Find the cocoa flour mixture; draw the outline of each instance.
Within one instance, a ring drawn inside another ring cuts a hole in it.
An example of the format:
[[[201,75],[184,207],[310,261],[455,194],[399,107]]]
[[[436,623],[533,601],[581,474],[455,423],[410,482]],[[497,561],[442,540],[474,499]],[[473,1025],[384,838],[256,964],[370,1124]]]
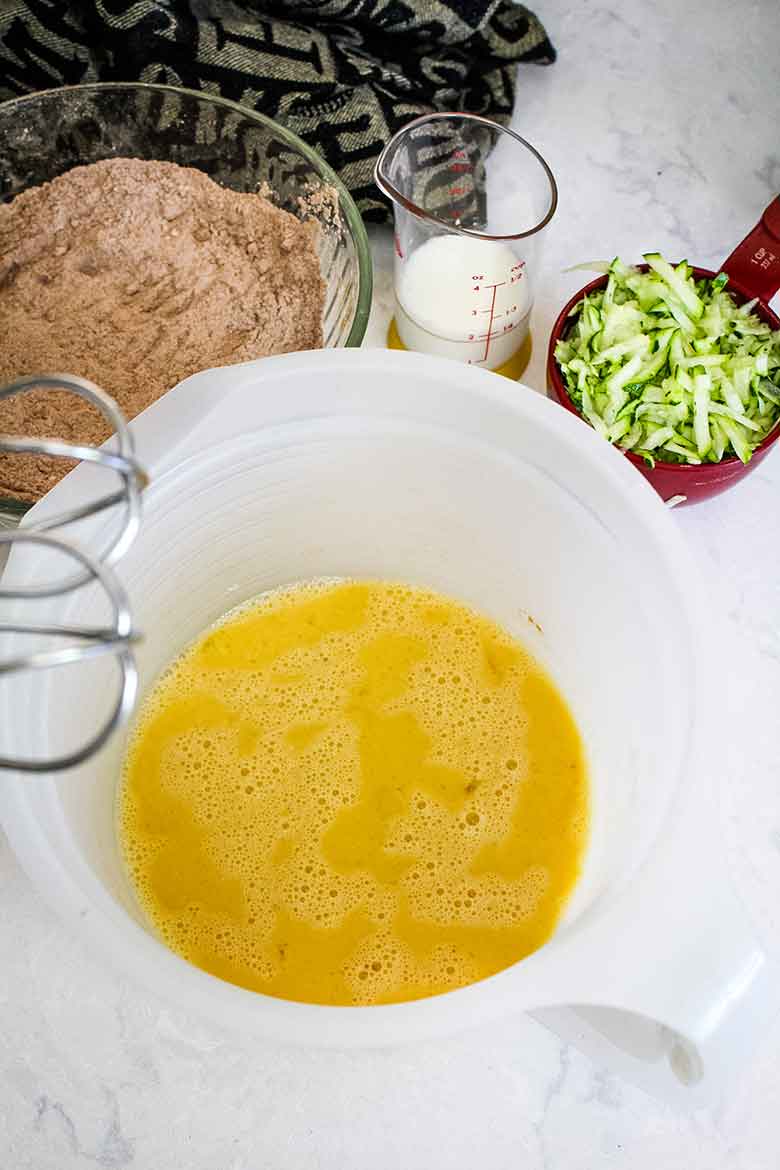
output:
[[[201,171],[166,162],[116,159],[75,168],[51,182],[24,192],[0,208],[0,384],[33,373],[74,373],[94,381],[115,398],[126,417],[132,418],[183,378],[204,369],[273,354],[321,347],[324,288],[312,229],[261,196],[223,189]],[[41,390],[0,403],[0,431],[100,444],[110,433],[100,415],[72,394]],[[71,466],[47,457],[0,454],[0,495],[33,502],[53,486]]]

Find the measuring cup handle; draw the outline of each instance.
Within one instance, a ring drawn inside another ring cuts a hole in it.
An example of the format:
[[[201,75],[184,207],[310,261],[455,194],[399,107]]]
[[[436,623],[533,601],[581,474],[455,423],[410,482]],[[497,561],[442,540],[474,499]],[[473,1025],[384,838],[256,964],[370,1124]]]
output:
[[[758,223],[721,265],[722,270],[749,293],[765,302],[769,301],[780,288],[780,195],[767,207]]]

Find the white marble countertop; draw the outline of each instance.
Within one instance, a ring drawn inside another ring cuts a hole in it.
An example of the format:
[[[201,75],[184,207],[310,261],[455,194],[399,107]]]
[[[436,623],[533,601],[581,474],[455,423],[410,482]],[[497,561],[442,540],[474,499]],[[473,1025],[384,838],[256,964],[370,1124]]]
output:
[[[6,1170],[84,1170],[91,1166],[145,1170],[399,1170],[471,1170],[476,1164],[495,1170],[776,1170],[780,1154],[780,1021],[767,1031],[760,1050],[721,1105],[684,1114],[611,1075],[527,1017],[412,1051],[371,1054],[307,1053],[244,1045],[175,1013],[105,971],[42,905],[0,837],[0,1167]],[[525,381],[542,389],[545,339],[559,307],[583,280],[561,271],[567,264],[617,253],[632,261],[651,246],[713,267],[724,258],[780,187],[777,135],[780,13],[776,0],[690,0],[626,0],[613,8],[604,0],[539,0],[538,10],[561,54],[553,69],[522,69],[514,126],[542,150],[560,181],[560,207],[549,233],[533,324],[536,347]],[[728,646],[721,684],[722,774],[712,780],[721,795],[725,836],[735,878],[767,950],[780,956],[780,760],[777,711],[780,698],[780,454],[775,453],[740,486],[720,499],[677,513],[675,519],[710,572]],[[381,344],[390,312],[390,237],[374,232],[377,288],[368,344]]]

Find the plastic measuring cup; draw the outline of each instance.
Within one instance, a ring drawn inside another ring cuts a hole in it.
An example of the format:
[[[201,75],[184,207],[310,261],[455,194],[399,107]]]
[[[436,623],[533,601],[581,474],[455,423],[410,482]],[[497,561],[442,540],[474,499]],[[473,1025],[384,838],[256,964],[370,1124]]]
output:
[[[388,346],[436,354],[518,377],[530,355],[529,323],[542,232],[555,213],[558,192],[551,170],[536,149],[515,133],[481,116],[456,113],[427,115],[410,122],[389,141],[376,164],[376,184],[393,202],[395,228],[394,269],[395,317],[388,335]]]

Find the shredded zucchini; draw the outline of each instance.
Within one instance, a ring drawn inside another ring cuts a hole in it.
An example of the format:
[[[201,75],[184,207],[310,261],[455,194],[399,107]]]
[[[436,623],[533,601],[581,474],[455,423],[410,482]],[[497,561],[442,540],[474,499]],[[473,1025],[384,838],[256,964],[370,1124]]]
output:
[[[554,351],[570,397],[587,421],[610,442],[644,457],[651,466],[658,460],[696,465],[736,455],[746,464],[753,451],[780,422],[780,335],[753,313],[754,301],[739,306],[727,290],[726,274],[695,282],[686,260],[674,266],[657,253],[646,253],[647,273],[614,260],[610,265],[595,265],[608,273],[606,287],[584,297],[573,309],[571,326]]]

